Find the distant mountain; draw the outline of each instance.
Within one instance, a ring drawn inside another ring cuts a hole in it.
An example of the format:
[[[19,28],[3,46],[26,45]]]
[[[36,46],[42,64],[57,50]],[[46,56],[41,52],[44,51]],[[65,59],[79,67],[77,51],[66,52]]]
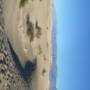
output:
[[[51,81],[50,86],[50,90],[57,90],[56,87],[56,83],[57,71],[57,67],[56,63],[57,57],[57,51],[56,38],[56,24],[55,20],[56,22],[55,17],[54,15],[53,21],[53,25],[52,38],[52,48],[53,52],[52,57],[52,63],[50,73],[50,83]]]

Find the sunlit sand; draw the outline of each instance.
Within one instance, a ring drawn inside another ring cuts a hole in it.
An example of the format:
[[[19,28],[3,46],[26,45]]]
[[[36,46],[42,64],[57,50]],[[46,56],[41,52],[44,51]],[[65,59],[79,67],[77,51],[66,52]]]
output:
[[[30,60],[31,62],[35,62],[33,60],[35,57],[37,61],[37,67],[35,71],[32,76],[31,86],[31,90],[49,90],[50,83],[49,80],[49,76],[50,68],[52,61],[52,52],[51,41],[52,23],[52,4],[51,0],[27,0],[24,6],[24,3],[21,3],[21,0],[6,0],[5,5],[5,14],[4,12],[5,18],[5,29],[8,37],[10,41],[12,46],[17,54],[23,67],[24,67],[27,61]]]

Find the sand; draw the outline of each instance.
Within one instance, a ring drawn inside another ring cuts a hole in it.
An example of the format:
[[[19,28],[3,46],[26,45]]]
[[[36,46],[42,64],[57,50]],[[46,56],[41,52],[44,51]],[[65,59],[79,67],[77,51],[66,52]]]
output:
[[[52,62],[52,52],[51,41],[52,23],[52,1],[50,0],[28,0],[25,5],[20,7],[20,0],[7,0],[5,1],[5,5],[4,12],[5,10],[4,16],[5,14],[5,24],[6,32],[13,47],[19,58],[21,62],[22,66],[25,66],[25,63],[29,60],[31,60],[33,63],[33,58],[36,58],[37,60],[37,68],[32,77],[32,79],[31,90],[49,90],[50,85],[49,78],[50,67]],[[26,21],[27,23],[27,17],[29,17],[29,23],[31,22],[33,26],[33,39],[34,40],[30,41],[30,35],[27,34],[27,26]]]

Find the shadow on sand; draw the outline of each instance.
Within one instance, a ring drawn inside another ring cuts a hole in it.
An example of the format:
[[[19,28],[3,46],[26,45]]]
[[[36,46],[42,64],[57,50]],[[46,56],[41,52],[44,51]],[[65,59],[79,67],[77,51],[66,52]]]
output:
[[[24,80],[27,81],[36,69],[36,57],[34,60],[35,62],[32,63],[32,61],[31,63],[29,59],[28,61],[25,65],[25,67],[22,66],[17,55],[11,45],[9,41],[8,40],[9,44],[9,45],[11,52],[13,60],[15,63],[16,67],[18,70],[21,76],[21,78],[22,76]]]

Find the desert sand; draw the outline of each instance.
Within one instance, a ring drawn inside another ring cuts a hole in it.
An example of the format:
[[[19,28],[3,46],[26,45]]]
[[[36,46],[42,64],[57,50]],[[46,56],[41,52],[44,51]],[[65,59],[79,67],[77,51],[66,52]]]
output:
[[[52,61],[52,50],[51,41],[52,23],[52,1],[50,0],[28,0],[24,3],[26,4],[21,5],[21,0],[6,0],[5,3],[4,13],[5,17],[5,28],[8,37],[12,45],[12,46],[17,54],[23,67],[24,67],[26,62],[29,60],[31,60],[31,62],[33,62],[33,58],[36,58],[37,62],[37,66],[36,70],[33,75],[32,78],[31,90],[49,90],[50,85],[49,76],[50,69]],[[32,31],[29,31],[30,30]]]

